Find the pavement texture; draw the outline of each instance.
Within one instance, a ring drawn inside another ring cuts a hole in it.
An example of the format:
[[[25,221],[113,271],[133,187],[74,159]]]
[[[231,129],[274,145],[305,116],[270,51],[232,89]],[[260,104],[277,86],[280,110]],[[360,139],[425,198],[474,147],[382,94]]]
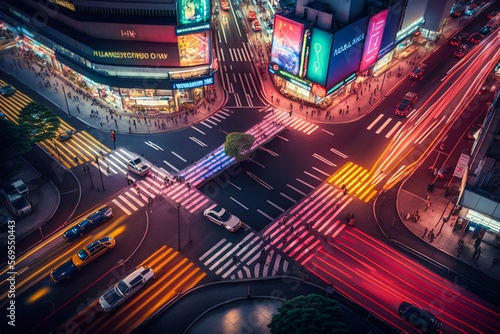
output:
[[[499,303],[498,286],[500,275],[500,265],[493,265],[493,259],[499,256],[499,245],[493,240],[483,240],[481,246],[483,250],[479,257],[473,258],[473,241],[470,237],[454,230],[450,224],[455,217],[441,227],[442,215],[451,201],[441,188],[432,193],[432,206],[425,210],[427,200],[425,191],[400,184],[375,201],[373,209],[380,228],[389,240],[406,251],[425,259],[430,266],[444,276],[484,295],[489,294],[492,300]],[[167,332],[178,333],[184,332],[193,333],[205,332],[216,333],[267,333],[265,324],[283,299],[310,293],[325,293],[324,289],[310,286],[302,282],[299,289],[292,290],[286,280],[277,283],[268,281],[221,282],[197,288],[168,306],[168,311],[161,318],[140,328],[139,332],[155,332],[155,328],[165,333],[165,328],[172,328]],[[201,121],[224,106],[226,98],[218,74],[216,76],[210,103],[205,100],[198,103],[195,111],[148,115],[133,114],[93,101],[79,93],[79,89],[67,79],[54,75],[34,64],[27,63],[14,50],[2,54],[1,66],[5,72],[28,85],[60,108],[67,117],[75,117],[88,126],[105,131],[113,130],[124,133],[154,133],[177,130]],[[288,112],[292,109],[293,115],[316,123],[335,124],[354,122],[370,113],[391,89],[407,77],[412,68],[422,61],[438,47],[447,42],[465,22],[464,20],[450,20],[437,43],[425,42],[409,47],[403,58],[395,59],[381,75],[364,78],[359,95],[345,94],[338,96],[326,111],[304,106],[281,95],[264,73],[261,79],[263,93],[270,107]],[[36,210],[29,216],[35,227],[56,211],[57,205],[48,205],[42,210]],[[56,203],[57,191],[48,186],[49,181],[37,181],[37,189],[46,200]],[[36,172],[30,165],[25,166],[18,176],[34,183]],[[253,33],[250,40],[257,48],[266,40]],[[405,217],[419,210],[420,220],[415,223]],[[457,253],[457,243],[462,237],[466,243],[461,255]],[[440,232],[431,243],[428,233],[433,229]],[[349,326],[361,326],[362,321],[355,321]],[[356,332],[369,332],[370,328],[360,328]],[[276,297],[276,291],[283,293]]]

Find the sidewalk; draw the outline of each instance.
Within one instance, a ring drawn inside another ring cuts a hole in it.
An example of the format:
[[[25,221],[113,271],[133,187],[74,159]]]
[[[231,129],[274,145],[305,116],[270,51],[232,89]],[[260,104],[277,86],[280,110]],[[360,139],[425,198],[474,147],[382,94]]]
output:
[[[123,133],[141,134],[146,133],[158,133],[172,131],[188,127],[201,121],[220,109],[226,101],[218,73],[214,75],[215,85],[214,83],[215,94],[211,96],[215,98],[214,103],[209,103],[205,100],[200,101],[195,109],[190,111],[181,111],[170,114],[146,115],[128,112],[106,104],[100,99],[93,100],[78,87],[67,79],[49,72],[36,63],[26,60],[16,48],[2,53],[3,59],[0,64],[4,71],[30,87],[59,108],[70,117],[75,117],[85,124],[90,127],[107,131],[112,130]]]

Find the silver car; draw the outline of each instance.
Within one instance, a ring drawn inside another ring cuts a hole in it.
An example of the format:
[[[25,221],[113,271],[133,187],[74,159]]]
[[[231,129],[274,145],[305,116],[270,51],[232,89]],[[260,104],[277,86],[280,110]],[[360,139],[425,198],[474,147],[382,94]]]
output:
[[[142,266],[111,287],[99,298],[99,302],[104,311],[108,312],[124,302],[131,296],[152,280],[154,279],[154,271],[150,268],[146,266]]]
[[[127,165],[128,170],[136,174],[143,176],[147,175],[149,172],[149,166],[144,163],[140,158],[135,158],[137,159],[131,160],[129,161]]]
[[[218,205],[217,206],[205,210],[203,214],[206,218],[214,223],[219,225],[225,227],[228,231],[233,232],[237,231],[242,225],[241,220],[237,217],[233,215],[223,208]]]

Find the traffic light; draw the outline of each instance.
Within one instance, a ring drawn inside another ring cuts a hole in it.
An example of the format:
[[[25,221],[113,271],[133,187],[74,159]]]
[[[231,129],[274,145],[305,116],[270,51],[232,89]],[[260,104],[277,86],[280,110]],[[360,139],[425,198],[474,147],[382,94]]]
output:
[[[110,130],[110,135],[113,142],[115,142],[115,131],[114,130]]]

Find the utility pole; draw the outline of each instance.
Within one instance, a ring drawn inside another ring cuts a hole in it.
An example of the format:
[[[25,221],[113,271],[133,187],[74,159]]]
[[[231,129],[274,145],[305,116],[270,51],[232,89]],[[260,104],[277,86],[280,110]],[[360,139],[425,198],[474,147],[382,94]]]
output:
[[[67,97],[64,84],[62,84],[63,94],[65,101],[67,109],[68,115],[70,115],[71,116],[69,107],[67,99]]]
[[[99,159],[97,155],[95,158],[95,161],[97,165],[99,171],[101,182],[103,192],[105,189],[103,181],[102,174],[99,163]]]

